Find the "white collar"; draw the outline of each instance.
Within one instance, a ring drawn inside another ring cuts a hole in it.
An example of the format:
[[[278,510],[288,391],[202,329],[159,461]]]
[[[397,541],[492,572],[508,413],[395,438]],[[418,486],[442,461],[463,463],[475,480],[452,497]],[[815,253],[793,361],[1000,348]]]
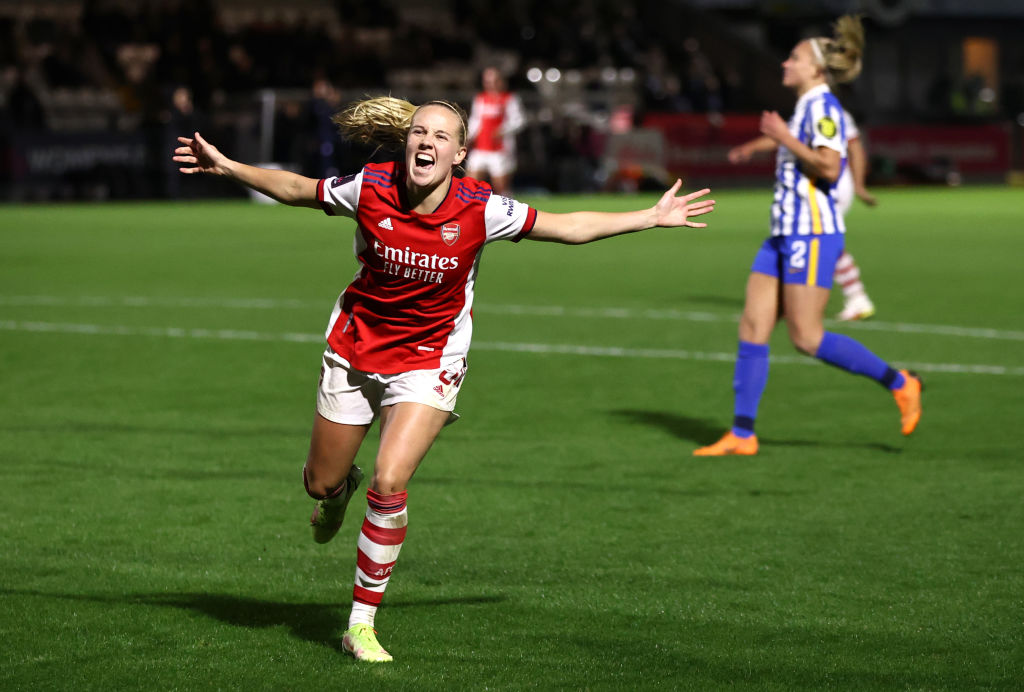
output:
[[[816,86],[804,93],[798,100],[796,107],[798,109],[807,101],[823,93],[830,93],[831,89],[827,83],[823,83]]]

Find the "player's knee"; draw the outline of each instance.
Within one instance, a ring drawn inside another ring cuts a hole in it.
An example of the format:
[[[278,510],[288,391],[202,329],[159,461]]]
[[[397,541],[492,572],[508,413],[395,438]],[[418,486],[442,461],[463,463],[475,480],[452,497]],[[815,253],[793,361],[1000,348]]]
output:
[[[375,472],[371,482],[370,487],[377,493],[383,495],[391,495],[405,491],[407,484],[407,479],[398,476],[394,474]]]
[[[332,495],[346,479],[347,474],[337,478],[337,474],[327,474],[315,471],[315,467],[308,464],[303,469],[303,480],[306,491],[313,499],[322,499]]]
[[[771,332],[771,325],[765,321],[744,313],[740,319],[738,331],[739,339],[743,341],[758,343],[765,343]]]
[[[795,328],[791,327],[789,331],[790,340],[797,350],[808,355],[813,356],[817,351],[822,338],[822,334],[819,330]]]

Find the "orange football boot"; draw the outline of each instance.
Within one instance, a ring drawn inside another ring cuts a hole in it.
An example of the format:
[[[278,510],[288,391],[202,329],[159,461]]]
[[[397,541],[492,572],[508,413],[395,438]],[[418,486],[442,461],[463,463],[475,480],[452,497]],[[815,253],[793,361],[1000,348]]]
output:
[[[907,370],[900,370],[905,379],[904,385],[897,389],[891,390],[901,413],[901,428],[903,436],[910,435],[915,429],[921,417],[921,393],[923,389],[923,382],[915,372]]]
[[[697,449],[693,452],[693,456],[715,456],[738,455],[756,455],[758,451],[758,441],[756,435],[746,438],[737,437],[730,429],[717,443]]]

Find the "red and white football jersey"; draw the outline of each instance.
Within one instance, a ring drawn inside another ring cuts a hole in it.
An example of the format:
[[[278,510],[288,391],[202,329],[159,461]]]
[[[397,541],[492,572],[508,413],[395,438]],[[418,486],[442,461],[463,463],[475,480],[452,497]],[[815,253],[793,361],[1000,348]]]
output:
[[[489,184],[468,178],[453,178],[445,200],[430,215],[411,212],[405,196],[405,177],[402,163],[369,163],[357,174],[320,180],[316,191],[324,212],[356,219],[354,252],[361,265],[352,282],[340,296],[330,318],[326,336],[331,348],[355,370],[384,374],[436,368],[467,355],[472,333],[471,306],[483,246],[493,240],[520,240],[533,228],[537,210],[513,199],[493,195]]]
[[[521,103],[518,97],[510,92],[480,92],[474,97],[467,126],[468,136],[473,142],[473,148],[477,150],[510,153],[515,151],[515,133],[525,124]]]

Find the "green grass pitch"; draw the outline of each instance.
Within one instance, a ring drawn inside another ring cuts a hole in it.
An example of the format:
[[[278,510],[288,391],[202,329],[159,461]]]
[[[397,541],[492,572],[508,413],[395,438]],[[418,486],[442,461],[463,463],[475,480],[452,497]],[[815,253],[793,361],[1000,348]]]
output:
[[[773,365],[758,424],[763,452],[755,458],[695,459],[691,450],[715,439],[731,421],[736,322],[749,263],[765,234],[770,191],[723,191],[706,230],[660,229],[581,247],[501,242],[486,249],[478,284],[474,344],[459,407],[463,421],[445,430],[410,486],[410,531],[377,621],[382,643],[396,656],[393,665],[360,666],[339,651],[350,602],[362,493],[334,543],[314,545],[307,524],[311,505],[301,483],[324,328],[334,299],[354,273],[351,223],[314,212],[239,202],[0,206],[0,690],[452,690],[456,689],[911,690],[1021,689],[1024,684],[1024,456],[1019,429],[1024,398],[1024,207],[1020,189],[880,189],[880,207],[850,212],[848,242],[879,310],[873,321],[829,327],[855,336],[886,359],[921,371],[926,383],[922,424],[908,440],[899,435],[897,407],[879,386],[797,356],[780,326],[772,343]],[[543,210],[629,209],[653,203],[654,196],[527,199]],[[372,437],[357,463],[372,468]]]

